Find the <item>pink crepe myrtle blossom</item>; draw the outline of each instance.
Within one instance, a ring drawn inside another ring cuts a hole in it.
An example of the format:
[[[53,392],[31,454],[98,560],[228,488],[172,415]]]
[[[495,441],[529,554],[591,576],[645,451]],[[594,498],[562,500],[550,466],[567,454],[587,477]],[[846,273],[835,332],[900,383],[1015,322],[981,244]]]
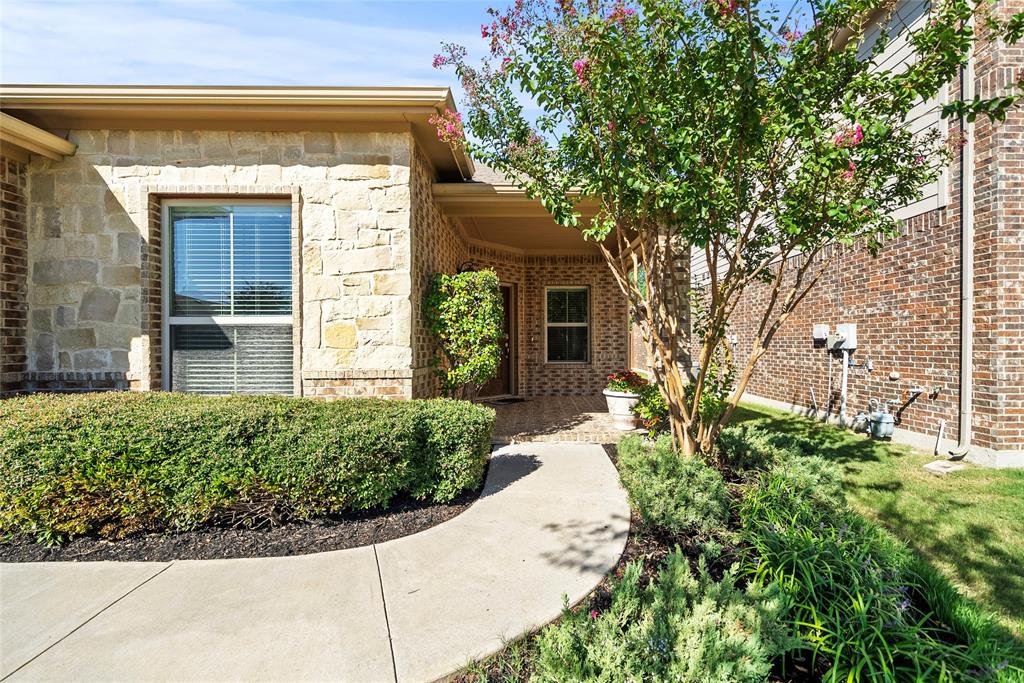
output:
[[[607,129],[611,132],[614,132],[616,125],[614,121],[609,120],[606,125]]]
[[[461,114],[446,108],[443,114],[432,115],[428,120],[430,124],[435,126],[437,130],[437,134],[439,139],[453,146],[461,145],[465,140],[465,136]]]
[[[852,160],[849,160],[847,170],[843,172],[843,178],[846,180],[853,180],[857,166]]]
[[[446,56],[439,54],[435,54],[433,58],[432,66],[436,69],[448,64],[448,59]]]
[[[598,616],[599,612],[595,609],[591,609],[589,613],[589,615],[592,620],[596,620]]]
[[[632,17],[635,16],[636,12],[633,8],[624,6],[621,2],[614,6],[607,16],[607,21],[610,23],[617,23],[621,26],[624,26],[627,20]]]
[[[834,144],[840,147],[846,148],[858,146],[863,140],[864,136],[861,124],[855,124],[854,126],[838,132],[833,139]]]
[[[577,13],[576,9],[574,5],[574,0],[557,0],[558,9],[563,14],[569,16],[575,16]]]
[[[923,166],[926,161],[925,155],[921,154],[917,154],[914,158],[914,166]]]
[[[590,60],[586,58],[582,59],[578,59],[573,62],[572,68],[576,75],[578,81],[582,86],[586,87],[588,84],[587,74],[590,68]]]
[[[795,42],[799,40],[803,37],[803,32],[796,30],[788,30],[782,34],[782,38],[788,43]]]
[[[734,14],[738,6],[737,0],[710,0],[721,16],[726,16]]]

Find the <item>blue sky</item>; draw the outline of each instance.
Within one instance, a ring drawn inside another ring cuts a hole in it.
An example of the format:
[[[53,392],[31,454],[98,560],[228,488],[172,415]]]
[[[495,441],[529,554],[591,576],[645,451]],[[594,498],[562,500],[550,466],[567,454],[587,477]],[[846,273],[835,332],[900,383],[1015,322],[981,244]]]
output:
[[[301,2],[261,0],[123,0],[112,2],[84,0],[0,0],[0,82],[11,83],[189,84],[294,85],[454,85],[452,73],[432,69],[430,62],[442,39],[480,48],[479,29],[489,3],[482,0],[324,0]]]

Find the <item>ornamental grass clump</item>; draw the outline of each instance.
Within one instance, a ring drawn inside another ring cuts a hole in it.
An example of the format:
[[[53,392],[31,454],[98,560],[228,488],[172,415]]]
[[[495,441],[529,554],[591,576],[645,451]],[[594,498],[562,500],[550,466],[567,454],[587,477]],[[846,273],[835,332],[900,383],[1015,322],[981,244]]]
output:
[[[921,681],[1012,680],[1021,674],[1021,659],[1013,655],[1014,644],[999,634],[994,621],[969,606],[950,585],[896,539],[847,507],[839,489],[840,476],[835,465],[818,458],[785,458],[756,477],[740,506],[741,538],[746,547],[742,569],[753,584],[778,586],[782,591],[785,618],[801,645],[788,658],[789,665],[801,662],[830,681]]]
[[[49,544],[86,534],[115,538],[142,531],[178,531],[227,520],[236,525],[266,524],[386,506],[396,495],[447,503],[460,492],[479,485],[486,467],[495,415],[492,409],[450,400],[404,401],[357,399],[333,401],[263,396],[208,397],[171,393],[106,393],[71,395],[39,395],[0,400],[0,536],[23,532]]]

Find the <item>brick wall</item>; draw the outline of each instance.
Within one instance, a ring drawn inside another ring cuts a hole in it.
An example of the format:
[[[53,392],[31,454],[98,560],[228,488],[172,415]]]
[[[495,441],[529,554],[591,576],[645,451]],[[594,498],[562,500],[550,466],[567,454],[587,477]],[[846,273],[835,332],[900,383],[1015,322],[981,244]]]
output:
[[[628,367],[628,320],[625,300],[601,256],[526,256],[500,250],[470,246],[469,257],[476,266],[494,268],[502,282],[515,285],[515,295],[517,299],[518,359],[516,366],[516,391],[522,396],[567,396],[600,394],[610,373]],[[586,363],[546,363],[545,351],[544,299],[546,288],[556,286],[587,286],[590,291],[590,361]]]
[[[940,419],[947,420],[946,437],[956,440],[959,411],[960,246],[959,163],[951,164],[949,200],[945,207],[906,220],[901,235],[885,245],[876,259],[860,249],[847,249],[777,336],[749,386],[749,393],[807,407],[812,387],[821,410],[831,402],[837,412],[841,363],[811,342],[812,324],[857,323],[858,342],[857,363],[871,357],[875,368],[872,374],[861,368],[851,370],[849,381],[849,414],[867,408],[868,398],[897,399],[897,426],[933,437]],[[1024,112],[1018,109],[999,124],[979,118],[975,127],[974,356],[972,442],[978,446],[1002,450],[1024,450],[1024,170]],[[975,72],[977,93],[983,98],[997,95],[1014,79],[1024,61],[1024,48],[988,43],[978,46]],[[738,334],[741,360],[749,353],[749,338],[765,299],[764,289],[751,288],[737,310],[733,332]],[[1003,0],[996,10],[1005,14],[1024,10],[1024,0]],[[927,391],[909,403],[911,389],[921,387]],[[833,376],[833,395],[827,394],[830,368]],[[950,97],[958,97],[957,83],[953,83]],[[899,380],[889,380],[890,372],[899,373]]]
[[[12,158],[0,157],[0,245],[0,396],[20,390],[27,359],[27,331],[28,309],[26,296],[28,261],[26,194],[27,178],[25,164]]]
[[[467,259],[467,244],[450,218],[443,213],[434,199],[432,189],[435,173],[426,157],[418,147],[414,148],[410,172],[411,216],[412,235],[411,242],[412,267],[411,271],[410,304],[412,319],[412,397],[419,398],[437,396],[440,390],[439,381],[430,363],[435,353],[435,343],[428,329],[422,309],[422,301],[431,276],[438,273],[455,273]]]

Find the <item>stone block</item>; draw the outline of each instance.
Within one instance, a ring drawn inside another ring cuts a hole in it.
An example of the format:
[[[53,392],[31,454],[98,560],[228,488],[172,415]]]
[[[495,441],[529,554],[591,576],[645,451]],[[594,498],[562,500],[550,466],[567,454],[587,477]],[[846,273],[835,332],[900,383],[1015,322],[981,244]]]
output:
[[[405,230],[409,228],[409,213],[407,209],[406,211],[382,214],[377,217],[377,227],[382,230]]]
[[[39,286],[31,288],[29,292],[29,301],[32,306],[51,306],[65,304],[78,304],[85,290],[91,285],[85,284],[71,284],[69,285],[61,285]]]
[[[375,210],[382,212],[391,212],[408,211],[410,208],[410,193],[408,185],[398,185],[386,189],[383,193],[377,191],[373,195],[373,206]]]
[[[336,210],[335,220],[337,225],[336,236],[339,239],[355,242],[360,232],[367,229],[375,229],[377,221],[375,212],[369,211],[363,211],[343,209]]]
[[[140,263],[142,242],[141,235],[136,232],[122,232],[117,234],[117,264],[135,264]]]
[[[341,280],[335,276],[308,275],[303,278],[303,298],[309,301],[338,299],[341,295]]]
[[[106,225],[104,218],[104,213],[99,206],[88,204],[81,204],[76,207],[77,230],[81,235],[98,234],[105,231]]]
[[[69,306],[59,306],[55,312],[55,322],[58,327],[68,327],[76,324],[77,320],[76,308]]]
[[[98,265],[95,261],[83,259],[60,259],[58,260],[46,260],[35,262],[33,269],[33,283],[40,285],[54,285],[78,283],[93,283],[97,282]]]
[[[362,211],[370,210],[372,208],[370,191],[364,187],[345,184],[334,194],[333,201],[334,206],[339,209]]]
[[[363,249],[340,250],[336,249],[324,250],[323,255],[325,272],[329,274],[345,274],[367,272],[390,269],[392,265],[392,259],[391,250],[387,247],[374,247]]]
[[[369,247],[386,245],[390,243],[390,238],[391,232],[373,229],[364,229],[359,231],[358,237],[355,245],[360,248],[365,248]]]
[[[304,244],[302,250],[302,269],[303,273],[311,275],[320,275],[323,271],[323,266],[320,247],[315,244]]]
[[[358,313],[361,318],[368,318],[388,316],[392,311],[392,307],[393,301],[392,297],[382,296],[365,296],[358,299]]]
[[[306,154],[333,154],[335,150],[333,134],[328,132],[310,132],[303,134],[303,148]]]
[[[97,339],[95,330],[91,328],[71,328],[69,329],[61,329],[57,332],[56,339],[58,347],[62,350],[71,351],[97,347]]]
[[[303,347],[319,347],[321,338],[321,301],[305,301],[302,307],[302,343]]]
[[[86,321],[114,322],[121,299],[121,293],[115,290],[93,287],[86,292],[79,307],[78,320]]]
[[[110,353],[111,360],[109,366],[109,371],[128,371],[130,368],[129,352],[121,350],[112,350]]]
[[[336,233],[335,224],[335,211],[332,207],[322,204],[307,203],[303,208],[301,217],[302,221],[302,232],[305,239],[323,241],[333,239]]]
[[[345,349],[354,349],[358,346],[356,334],[356,327],[354,323],[350,322],[336,322],[325,325],[323,331],[323,346],[328,348]]]
[[[411,366],[411,348],[407,346],[385,345],[362,347],[357,350],[354,366],[358,368],[393,369],[405,369]]]
[[[373,294],[380,295],[408,296],[411,290],[411,275],[407,272],[395,272],[379,272],[373,274]]]
[[[73,130],[69,135],[69,140],[79,146],[75,153],[79,155],[99,153],[105,153],[107,150],[107,131],[103,130]]]
[[[39,220],[43,236],[47,238],[57,238],[61,237],[63,230],[63,217],[62,208],[55,206],[43,206],[39,208]]]
[[[370,294],[371,288],[371,277],[368,273],[367,274],[353,275],[343,278],[342,282],[343,290],[343,294],[348,297],[353,297],[366,295]]]
[[[106,371],[110,369],[112,360],[111,355],[111,351],[106,349],[87,349],[78,351],[72,354],[74,369],[81,371]]]
[[[126,265],[117,265],[115,266],[105,266],[102,270],[100,278],[100,284],[109,287],[136,285],[141,285],[141,271],[139,267]]]
[[[333,167],[329,170],[328,174],[331,179],[338,180],[355,180],[386,179],[390,177],[391,173],[391,168],[386,162],[390,160],[384,157],[379,160],[385,163],[369,164],[340,164]]]
[[[69,371],[73,369],[72,365],[71,354],[68,352],[62,351],[58,353],[58,364],[59,370],[64,371]]]
[[[358,308],[358,298],[354,297],[344,297],[333,300],[324,301],[322,305],[323,315],[324,322],[331,322],[339,320],[352,320],[357,316]]]
[[[29,198],[32,203],[51,202],[55,200],[55,180],[53,175],[45,175],[38,173],[29,175]]]
[[[55,339],[53,334],[45,333],[40,333],[35,336],[33,346],[35,362],[34,370],[44,372],[53,370],[55,350]]]
[[[41,309],[31,311],[32,329],[42,332],[53,332],[53,314],[52,309]]]
[[[112,130],[108,132],[107,141],[107,152],[113,155],[126,155],[130,154],[130,135],[129,131],[117,130]]]

